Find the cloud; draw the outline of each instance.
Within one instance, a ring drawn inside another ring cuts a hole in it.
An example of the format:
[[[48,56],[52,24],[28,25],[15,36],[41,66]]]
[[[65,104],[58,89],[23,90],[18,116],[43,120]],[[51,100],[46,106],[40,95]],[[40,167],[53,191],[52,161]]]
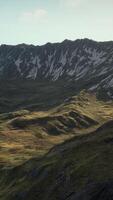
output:
[[[32,11],[27,11],[22,13],[20,17],[20,21],[26,23],[37,23],[46,21],[47,17],[47,11],[45,9],[41,9],[40,8],[36,9]]]

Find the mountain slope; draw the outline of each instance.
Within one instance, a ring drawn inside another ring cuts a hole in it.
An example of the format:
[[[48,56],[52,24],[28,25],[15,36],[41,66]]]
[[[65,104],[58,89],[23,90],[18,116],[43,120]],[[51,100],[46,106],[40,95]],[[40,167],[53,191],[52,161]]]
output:
[[[23,165],[15,168],[6,172],[2,170],[0,185],[0,194],[1,200],[21,200],[25,199],[30,200],[34,200],[38,199],[43,200],[58,200],[76,200],[105,200],[112,199],[113,195],[113,136],[113,121],[111,120],[106,123],[101,127],[95,131],[85,135],[78,136],[62,144],[57,146],[50,150],[50,152],[40,159],[35,158],[27,162]]]
[[[0,45],[0,83],[1,87],[0,92],[0,177],[0,199],[3,200],[68,200],[104,200],[113,199],[113,105],[113,101],[101,101],[104,100],[109,100],[113,98],[113,42],[97,42],[87,39],[82,40],[70,41],[66,40],[62,43],[50,44],[39,46],[27,45],[23,44],[15,46],[5,45]]]
[[[65,102],[58,106],[44,111],[35,111],[21,110],[14,112],[0,114],[0,167],[8,167],[6,166],[12,167],[21,164],[32,157],[36,156],[38,157],[44,154],[51,148],[55,145],[60,143],[68,139],[78,135],[85,134],[95,129],[103,124],[108,120],[112,120],[113,116],[113,102],[106,103],[102,101],[97,100],[95,96],[84,91],[77,96],[74,96],[65,100]]]
[[[43,81],[23,80],[15,80],[11,81],[5,80],[1,80],[0,83],[1,87],[0,92],[0,113],[10,112],[21,109],[25,109],[37,111],[47,110],[56,106],[60,105],[66,99],[79,93],[79,87],[77,91],[75,88],[75,83],[74,85],[63,81],[51,82],[47,81]]]
[[[101,94],[105,93],[107,97],[112,98],[113,94],[112,95],[113,78],[112,80],[113,74],[113,42],[96,42],[88,39],[79,40],[73,41],[65,40],[64,42],[60,43],[53,44],[49,43],[45,45],[41,46],[37,46],[21,44],[21,45],[14,46],[0,45],[0,75],[1,79],[18,79],[49,80],[53,81],[62,80],[74,81],[75,85],[79,85],[80,90],[85,88],[92,90],[97,90],[101,91]]]

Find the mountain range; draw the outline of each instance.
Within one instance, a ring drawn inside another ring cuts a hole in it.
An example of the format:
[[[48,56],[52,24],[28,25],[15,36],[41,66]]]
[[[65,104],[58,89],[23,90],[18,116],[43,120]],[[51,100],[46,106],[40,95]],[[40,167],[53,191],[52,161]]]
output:
[[[104,94],[108,98],[113,98],[113,94],[112,90],[113,84],[113,41],[105,42],[98,42],[91,40],[85,39],[77,40],[73,41],[65,40],[61,43],[53,43],[55,44],[48,43],[42,46],[37,46],[22,44],[14,46],[12,45],[0,45],[0,79],[17,80],[17,79],[32,80],[44,80],[55,82],[61,80],[69,82],[74,82],[75,88],[79,86],[79,90],[86,89],[97,92],[100,94]]]

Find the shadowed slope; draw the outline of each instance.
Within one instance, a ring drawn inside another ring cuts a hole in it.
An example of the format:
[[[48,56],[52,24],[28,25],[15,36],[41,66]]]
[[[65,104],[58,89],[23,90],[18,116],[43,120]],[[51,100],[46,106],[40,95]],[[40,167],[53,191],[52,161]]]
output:
[[[90,133],[90,134],[78,136],[62,144],[57,146],[50,150],[50,152],[40,159],[33,159],[27,162],[23,165],[5,173],[1,179],[1,200],[21,200],[25,199],[30,200],[38,200],[36,199],[45,200],[58,200],[56,199],[63,200],[75,200],[105,200],[112,199],[113,189],[113,142],[112,144],[113,136],[113,121],[111,121],[106,123],[106,128],[98,132],[98,130]],[[2,185],[3,181],[5,183]]]

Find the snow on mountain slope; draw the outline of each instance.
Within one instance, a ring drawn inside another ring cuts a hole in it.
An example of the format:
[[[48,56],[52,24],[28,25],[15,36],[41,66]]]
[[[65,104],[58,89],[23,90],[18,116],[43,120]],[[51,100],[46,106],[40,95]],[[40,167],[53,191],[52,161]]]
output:
[[[105,90],[107,89],[108,96],[113,96],[113,94],[111,90],[113,86],[113,42],[96,42],[88,39],[79,40],[73,41],[66,40],[61,43],[56,43],[54,44],[48,43],[42,46],[37,46],[22,44],[16,46],[6,45],[0,45],[0,79],[13,79],[20,78],[24,79],[43,80],[43,79],[55,81],[60,80],[74,81],[82,87],[80,88],[86,88],[92,91],[101,88]]]

